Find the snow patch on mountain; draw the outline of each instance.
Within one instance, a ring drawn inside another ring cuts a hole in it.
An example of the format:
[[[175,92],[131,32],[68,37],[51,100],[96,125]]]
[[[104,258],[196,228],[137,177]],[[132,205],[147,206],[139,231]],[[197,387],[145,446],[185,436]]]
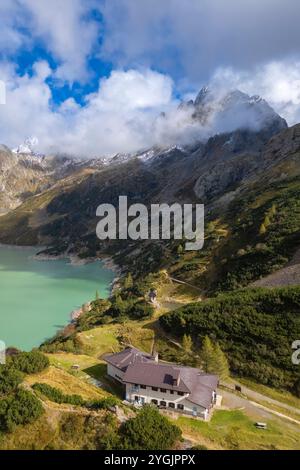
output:
[[[270,105],[264,99],[257,95],[251,96],[239,90],[231,90],[227,91],[206,87],[202,87],[194,102],[194,113],[193,117],[206,127],[211,135],[232,132],[238,129],[248,129],[256,132],[272,126],[278,127],[278,131],[287,127],[286,121],[278,115]]]
[[[37,147],[39,143],[38,139],[35,137],[30,137],[25,139],[25,141],[16,148],[12,150],[13,153],[18,154],[29,155],[37,157],[42,157],[43,155],[36,151],[35,150]]]

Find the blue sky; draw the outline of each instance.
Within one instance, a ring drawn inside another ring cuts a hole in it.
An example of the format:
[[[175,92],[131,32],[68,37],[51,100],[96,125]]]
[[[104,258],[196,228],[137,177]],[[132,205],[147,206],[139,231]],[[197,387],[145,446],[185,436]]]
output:
[[[13,61],[17,74],[21,76],[25,74],[32,76],[34,64],[40,61],[47,61],[53,74],[46,80],[51,90],[54,104],[58,105],[69,97],[73,97],[78,103],[83,104],[85,95],[97,90],[100,77],[109,76],[114,65],[107,59],[101,59],[99,52],[104,36],[99,32],[103,26],[103,18],[100,11],[94,8],[95,5],[100,5],[102,1],[96,2],[71,0],[67,0],[67,8],[65,8],[65,17],[63,23],[53,17],[53,9],[60,15],[59,7],[63,0],[56,1],[49,7],[49,2],[42,0],[26,1],[4,0],[3,8],[8,14],[7,22],[10,29],[16,37],[16,47],[10,47],[10,35],[4,30],[2,36],[0,55],[0,61]],[[77,55],[75,37],[83,30],[91,30],[93,34],[87,34],[87,44],[82,52],[78,51],[81,56],[79,65],[66,71],[63,77],[55,77],[62,66],[72,60],[72,55],[69,59],[59,50],[64,48],[63,40],[59,47],[55,44],[56,27],[63,28],[69,21],[68,14],[72,9],[74,13],[74,21],[69,25],[70,30],[66,34],[66,40],[73,42],[75,48],[71,48],[71,54]],[[47,9],[52,10],[50,17],[53,21],[51,27],[41,24],[39,33],[35,30],[36,24],[43,23],[39,18],[40,7],[36,8],[40,3],[47,19]],[[3,22],[6,23],[4,15]],[[52,35],[52,40],[48,40]]]
[[[292,124],[300,120],[300,30],[299,26],[300,8],[298,0],[175,0],[0,0],[0,79],[7,84],[7,105],[0,107],[0,141],[14,147],[29,135],[37,135],[43,151],[67,151],[91,155],[133,151],[153,144],[176,143],[178,123],[173,128],[171,120],[165,126],[164,132],[157,134],[155,120],[161,111],[173,112],[178,105],[179,100],[190,98],[207,82],[223,88],[238,87],[251,94],[260,94]]]

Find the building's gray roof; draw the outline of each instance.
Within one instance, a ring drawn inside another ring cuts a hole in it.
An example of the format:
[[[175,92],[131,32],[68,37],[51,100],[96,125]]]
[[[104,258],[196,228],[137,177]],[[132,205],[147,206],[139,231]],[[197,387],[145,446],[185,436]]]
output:
[[[180,367],[180,375],[182,379],[191,390],[191,394],[187,398],[188,401],[197,405],[207,408],[211,405],[212,392],[216,390],[218,385],[218,377],[215,375],[203,373],[199,369],[187,367]]]
[[[142,363],[137,361],[133,364],[129,365],[122,380],[126,383],[129,383],[156,387],[170,390],[179,391],[185,393],[190,393],[191,391],[180,377],[180,370],[176,367],[159,363]],[[174,385],[173,381],[178,379],[179,376],[179,383]]]
[[[205,373],[196,368],[173,365],[156,362],[154,357],[148,354],[142,352],[135,348],[128,348],[118,353],[104,356],[104,360],[116,367],[124,372],[123,382],[130,383],[139,385],[143,385],[177,391],[189,394],[187,400],[196,405],[207,408],[211,405],[212,392],[217,389],[218,383],[218,376]]]
[[[132,347],[128,347],[122,351],[114,354],[110,354],[103,356],[103,359],[110,364],[124,372],[125,372],[130,364],[134,364],[138,359],[140,363],[153,362],[155,361],[155,358],[149,354],[142,352],[137,349]]]

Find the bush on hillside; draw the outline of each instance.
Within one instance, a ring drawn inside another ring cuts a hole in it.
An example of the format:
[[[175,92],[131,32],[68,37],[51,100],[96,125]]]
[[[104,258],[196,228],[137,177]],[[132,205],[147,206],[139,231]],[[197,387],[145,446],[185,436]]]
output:
[[[92,409],[96,409],[94,410],[101,409],[109,410],[112,408],[118,405],[120,402],[116,397],[111,396],[111,397],[104,398],[99,400],[95,400],[90,403],[87,403],[86,406]]]
[[[292,351],[291,346],[293,339],[300,338],[300,287],[292,287],[277,289],[245,289],[232,293],[222,294],[215,298],[199,303],[190,304],[173,312],[163,315],[160,319],[160,323],[163,328],[181,337],[185,334],[192,336],[196,345],[203,342],[205,336],[218,342],[228,359],[231,371],[237,375],[252,378],[261,383],[280,388],[287,388],[293,391],[299,378],[299,369],[292,364],[291,357]]]
[[[129,317],[137,320],[145,318],[152,318],[154,314],[154,307],[150,304],[144,301],[139,301],[132,306],[129,312]]]
[[[21,389],[16,392],[16,394],[0,401],[0,429],[5,432],[12,432],[16,426],[21,425],[29,424],[35,421],[43,414],[44,410],[41,403],[33,394],[26,390]]]
[[[299,247],[300,241],[300,204],[299,193],[300,187],[299,178],[285,182],[277,182],[270,184],[267,188],[264,186],[257,188],[241,198],[235,199],[230,205],[226,217],[231,229],[231,235],[219,252],[221,253],[232,254],[223,265],[218,266],[217,280],[214,290],[219,291],[238,289],[277,270],[289,261]],[[233,251],[245,249],[245,256],[234,256]]]
[[[46,369],[49,365],[49,359],[45,355],[38,351],[33,351],[29,352],[21,352],[15,355],[11,359],[11,363],[14,368],[26,374],[30,374],[39,373]]]
[[[19,384],[22,382],[23,378],[23,374],[19,371],[12,367],[8,365],[0,365],[0,395],[6,395],[16,390]]]
[[[162,416],[156,408],[150,405],[145,405],[136,417],[130,419],[121,426],[120,431],[121,448],[125,450],[162,450],[171,449],[181,437],[181,431],[177,426],[170,423],[166,417]]]
[[[40,392],[42,394],[50,400],[57,403],[61,404],[63,403],[82,406],[85,404],[85,400],[80,396],[76,394],[69,395],[62,392],[58,389],[47,384],[43,383],[35,383],[32,388],[36,391]]]
[[[108,309],[109,309],[111,305],[110,301],[101,299],[97,299],[91,303],[91,311],[83,313],[77,320],[76,325],[77,331],[85,331],[92,328],[106,323],[107,316],[106,313]]]
[[[78,354],[82,353],[83,349],[83,344],[79,337],[75,334],[65,337],[63,335],[59,334],[53,338],[47,341],[40,346],[40,351],[47,353],[53,353],[62,351],[71,353]]]

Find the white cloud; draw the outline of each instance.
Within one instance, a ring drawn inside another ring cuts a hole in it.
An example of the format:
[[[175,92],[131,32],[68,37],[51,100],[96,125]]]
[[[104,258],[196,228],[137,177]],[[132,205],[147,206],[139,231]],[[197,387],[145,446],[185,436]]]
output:
[[[170,77],[150,69],[128,70],[114,70],[108,78],[100,80],[98,90],[86,97],[84,106],[78,105],[72,97],[62,103],[58,109],[52,107],[52,95],[47,80],[52,72],[47,62],[42,61],[35,63],[33,76],[18,76],[12,63],[0,63],[0,75],[7,83],[7,104],[0,107],[0,142],[13,147],[17,146],[28,136],[36,136],[39,140],[40,146],[39,150],[45,152],[64,152],[80,156],[101,156],[138,151],[155,145],[166,146],[178,144],[187,144],[196,139],[207,137],[217,130],[231,131],[240,124],[230,117],[224,122],[212,121],[209,126],[202,127],[191,119],[191,112],[190,108],[177,109],[179,102],[174,97],[174,84]],[[273,62],[259,69],[254,73],[236,71],[232,69],[220,69],[213,75],[212,84],[219,90],[238,88],[250,94],[260,94],[291,124],[300,121],[300,62]],[[243,117],[245,123],[252,119],[249,115]],[[165,112],[165,117],[161,116],[161,112]]]
[[[87,19],[91,4],[90,0],[50,0],[21,0],[21,3],[32,13],[32,22],[31,29],[35,37],[39,37],[43,39],[45,44],[55,57],[63,62],[57,72],[57,77],[64,80],[79,81],[87,78],[86,67],[86,60],[97,38],[98,32],[98,28],[96,22]]]
[[[97,98],[97,103],[100,109],[111,109],[117,106],[116,110],[121,113],[123,109],[127,110],[134,109],[140,109],[149,107],[153,108],[159,106],[168,105],[172,97],[172,91],[173,83],[170,77],[147,69],[142,72],[135,70],[130,70],[126,72],[120,71],[113,71],[108,79],[105,78],[100,81],[100,92]]]
[[[80,107],[72,98],[68,99],[56,110],[51,108],[51,91],[45,80],[51,72],[47,62],[37,62],[34,67],[34,76],[18,76],[11,65],[7,64],[0,67],[1,75],[6,78],[7,90],[7,105],[0,108],[0,140],[12,147],[16,146],[28,136],[34,135],[38,137],[40,144],[40,150],[46,152],[52,151],[67,152],[72,154],[93,156],[108,155],[119,152],[131,152],[152,145],[155,138],[152,134],[152,128],[153,122],[161,110],[171,108],[178,103],[172,99],[173,82],[170,78],[157,72],[149,70],[114,71],[109,78],[101,79],[98,91],[88,96],[84,107]]]
[[[2,54],[5,55],[13,53],[21,47],[27,45],[28,39],[24,33],[18,29],[19,22],[26,21],[26,16],[24,12],[23,18],[21,18],[19,5],[16,0],[1,0],[0,5],[0,49]]]
[[[111,77],[100,80],[98,92],[90,95],[87,99],[86,106],[78,110],[72,117],[73,126],[66,135],[65,141],[62,145],[66,146],[69,151],[77,153],[79,148],[89,155],[109,155],[120,152],[129,152],[144,148],[153,144],[152,123],[155,118],[162,109],[167,109],[173,105],[172,98],[172,90],[173,84],[171,78],[150,70],[139,71],[135,70],[123,71],[112,71]]]
[[[91,8],[95,0],[1,0],[0,7],[0,44],[2,53],[8,56],[20,49],[28,49],[41,40],[45,48],[58,63],[58,69],[55,77],[64,81],[86,81],[88,78],[87,59],[93,51],[99,37],[99,24],[90,15]]]
[[[299,55],[300,30],[299,26],[300,0],[162,0],[105,0],[97,3],[104,18],[105,32],[102,54],[117,66],[129,67],[133,64],[142,64],[154,68],[159,64],[160,70],[172,75],[176,75],[181,79],[185,76],[195,83],[207,81],[217,67],[233,66],[235,68],[248,68],[274,60],[281,60],[288,56]]]
[[[5,105],[0,107],[0,127],[1,141],[13,147],[19,144],[29,135],[37,133],[46,145],[51,139],[55,138],[55,133],[59,130],[58,123],[62,120],[59,115],[51,111],[49,105],[51,98],[51,91],[45,81],[46,76],[50,70],[47,63],[43,62],[36,63],[34,69],[35,73],[32,77],[25,75],[19,78],[11,64],[0,65],[1,74],[6,84],[7,99]]]
[[[259,95],[266,99],[273,108],[282,116],[286,119],[289,125],[292,125],[300,122],[300,61],[285,60],[287,61],[277,61],[271,62],[251,71],[240,71],[229,68],[220,68],[213,74],[212,83],[219,89],[225,88],[230,89],[238,88],[251,95]]]

